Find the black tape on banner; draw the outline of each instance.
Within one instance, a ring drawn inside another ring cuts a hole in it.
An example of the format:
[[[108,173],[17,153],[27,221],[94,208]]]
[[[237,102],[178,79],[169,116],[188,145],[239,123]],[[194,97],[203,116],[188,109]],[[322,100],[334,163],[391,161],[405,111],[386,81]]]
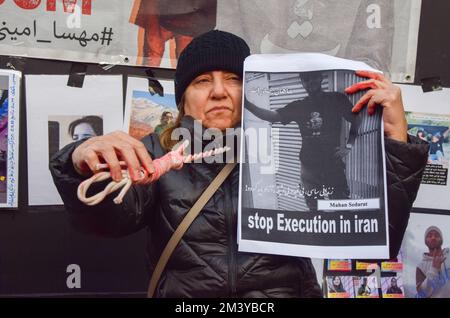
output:
[[[145,71],[148,79],[149,84],[148,89],[149,87],[149,91],[152,95],[157,94],[161,96],[162,98],[164,95],[164,90],[162,86],[154,75],[151,69],[148,69]]]
[[[81,63],[72,63],[72,64],[67,84],[67,86],[81,88],[83,87],[84,79],[86,74],[87,68],[87,64]]]
[[[440,77],[431,77],[427,78],[421,79],[421,85],[424,93],[429,92],[437,91],[442,90],[442,85]]]

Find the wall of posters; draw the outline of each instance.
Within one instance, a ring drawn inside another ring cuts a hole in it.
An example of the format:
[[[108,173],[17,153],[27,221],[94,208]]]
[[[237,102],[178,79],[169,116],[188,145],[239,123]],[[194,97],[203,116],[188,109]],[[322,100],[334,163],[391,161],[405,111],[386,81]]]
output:
[[[403,276],[404,263],[403,258],[404,252],[401,250],[396,258],[383,260],[331,259],[324,260],[323,275],[324,275],[323,284],[324,296],[328,298],[402,298],[406,297]]]
[[[27,205],[26,194],[19,199],[18,158],[19,130],[19,107],[21,77],[19,72],[0,71],[0,124],[3,128],[0,137],[0,206],[7,211],[20,205],[20,214],[0,213],[0,242],[14,242],[14,244],[0,244],[0,294],[4,296],[51,297],[58,296],[145,297],[147,270],[143,249],[147,233],[141,232],[123,239],[108,240],[84,235],[70,227],[61,207],[45,207],[41,209]],[[190,36],[166,31],[159,35],[168,25],[159,18],[162,12],[146,11],[154,28],[139,24],[139,9],[142,3],[161,2],[170,10],[171,0],[0,0],[0,67],[16,68],[26,73],[65,73],[72,61],[175,68],[178,53]],[[198,29],[207,31],[216,22],[216,28],[236,32],[248,41],[254,53],[298,51],[303,47],[351,58],[360,59],[373,66],[388,70],[396,82],[413,81],[420,0],[369,1],[352,0],[359,9],[349,7],[350,1],[339,1],[341,9],[333,10],[334,1],[218,0],[207,0],[211,5],[209,15],[216,10],[215,22],[198,23]],[[27,109],[29,121],[41,123],[27,143],[34,153],[30,160],[29,172],[37,177],[48,170],[46,160],[61,147],[81,137],[108,131],[109,113],[78,109],[80,104],[70,106],[75,112],[59,112],[71,100],[64,95],[52,104],[58,111],[50,111],[42,122],[38,110]],[[379,297],[398,298],[400,294],[387,292],[395,284],[408,297],[428,297],[416,289],[416,268],[430,252],[424,237],[428,227],[438,226],[443,236],[443,250],[448,244],[448,215],[432,213],[421,214],[413,213],[405,239],[405,252],[396,260],[380,262]],[[403,91],[411,134],[417,134],[421,127],[429,135],[435,128],[442,129],[447,125],[450,95],[447,90],[424,94],[420,87],[406,86]],[[433,42],[422,43],[425,52],[418,67],[417,83],[424,76],[442,75],[442,79],[448,78],[443,62],[448,56],[445,43],[438,43],[448,28],[436,28],[435,24],[440,17],[442,26],[447,10],[429,13],[431,28],[420,36]],[[373,262],[337,259],[328,261],[322,282],[322,271],[316,271],[319,281],[330,285],[335,274],[342,282],[346,293],[323,292],[328,297],[354,297]],[[415,206],[420,209],[448,210],[450,205],[446,199],[448,195],[448,176],[436,163],[429,166],[427,181],[422,184]],[[59,204],[50,189],[33,195],[35,204]],[[80,287],[70,287],[72,272],[68,272],[74,263],[81,266],[82,282]],[[437,288],[448,280],[448,265],[444,265],[441,275],[431,279],[429,289]],[[27,193],[26,160],[20,160],[21,175],[20,193]],[[275,206],[276,196],[271,193],[255,193],[255,199]],[[147,80],[140,78],[137,87],[148,101],[159,97],[147,92]],[[137,125],[136,138],[156,127],[143,119],[144,129]],[[32,94],[42,99],[54,97],[53,92],[43,89]],[[76,133],[74,124],[85,117],[91,117],[90,129],[80,124]],[[112,72],[134,74],[140,69],[129,67]],[[53,183],[44,177],[34,188],[47,187]],[[367,25],[372,25],[379,41],[368,35]],[[189,12],[189,6],[198,1],[183,0],[189,4],[176,14]],[[12,57],[8,55],[50,59],[46,61]],[[314,259],[315,268],[322,268],[322,260]],[[442,145],[445,158],[448,142],[445,138]],[[394,29],[390,13],[389,8],[394,7]],[[38,87],[54,82],[45,78]],[[116,83],[114,93],[119,93],[123,87]],[[270,97],[261,89],[259,99]],[[4,167],[4,156],[6,147],[9,159]],[[100,73],[105,74],[101,67],[93,65]],[[284,92],[272,89],[273,96]],[[444,6],[433,2],[434,9]],[[437,67],[430,71],[428,62]],[[135,105],[141,97],[136,93]],[[331,30],[324,21],[331,21]],[[438,29],[440,36],[431,36]],[[56,88],[66,84],[64,79]],[[173,76],[172,69],[165,74]],[[149,122],[158,121],[158,115]],[[5,127],[6,111],[9,116]],[[120,129],[121,122],[113,126]],[[29,105],[36,103],[28,98]],[[51,59],[68,61],[63,63]]]
[[[82,88],[71,87],[67,86],[68,76],[50,75],[27,75],[26,78],[28,151],[28,179],[29,205],[48,205],[63,204],[53,183],[48,166],[50,157],[60,149],[72,142],[93,136],[100,135],[120,129],[123,123],[122,90],[122,76],[86,76]]]
[[[19,138],[19,113],[20,93],[21,73],[9,70],[0,70],[0,207],[16,208],[18,205],[18,192],[19,182],[18,178]]]

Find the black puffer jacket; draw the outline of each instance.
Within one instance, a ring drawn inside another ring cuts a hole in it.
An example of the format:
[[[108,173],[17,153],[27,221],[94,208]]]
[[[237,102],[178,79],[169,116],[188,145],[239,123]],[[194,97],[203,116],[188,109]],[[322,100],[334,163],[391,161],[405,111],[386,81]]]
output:
[[[236,231],[239,175],[237,167],[208,203],[186,233],[168,263],[157,288],[156,297],[320,297],[322,294],[310,259],[302,258],[237,252]],[[192,205],[221,169],[223,164],[188,164],[178,171],[169,172],[151,186],[135,186],[128,192],[122,205],[113,204],[110,196],[98,206],[89,207],[81,203],[76,196],[76,190],[82,179],[73,169],[71,154],[79,143],[74,143],[64,148],[51,159],[50,168],[55,182],[75,227],[82,231],[107,236],[119,237],[146,227],[149,235],[148,253],[151,266],[155,266],[162,250],[176,228]],[[408,144],[386,139],[389,197],[391,255],[397,254],[408,221],[410,208],[416,195],[427,156],[428,146],[413,138]],[[153,158],[161,157],[166,152],[162,149],[157,135],[150,135],[143,140]],[[185,117],[181,126],[192,129],[194,120],[190,117]]]

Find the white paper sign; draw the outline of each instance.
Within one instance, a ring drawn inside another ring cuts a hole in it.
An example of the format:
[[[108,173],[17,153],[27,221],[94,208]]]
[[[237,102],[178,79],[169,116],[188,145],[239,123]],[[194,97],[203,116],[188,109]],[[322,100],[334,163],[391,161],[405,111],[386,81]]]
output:
[[[161,133],[163,129],[173,124],[175,119],[178,115],[178,111],[175,100],[174,87],[173,81],[161,80],[159,82],[163,89],[163,97],[155,92],[150,92],[148,79],[144,78],[129,77],[127,83],[127,89],[125,117],[123,130],[139,140],[153,132]]]
[[[57,151],[69,143],[75,140],[95,135],[108,133],[120,129],[123,123],[123,109],[122,76],[85,76],[83,88],[67,87],[68,75],[27,75],[26,80],[27,115],[28,151],[28,171],[29,205],[55,205],[63,203],[53,183],[48,166],[50,157]]]
[[[321,258],[387,258],[389,253],[388,222],[383,127],[380,110],[373,117],[363,111],[356,115],[350,111],[364,92],[348,95],[344,94],[344,89],[365,79],[355,76],[355,70],[375,70],[362,63],[320,54],[300,53],[285,55],[253,55],[246,59],[244,66],[244,97],[248,102],[244,103],[242,145],[246,145],[241,154],[241,169],[238,229],[239,251]]]

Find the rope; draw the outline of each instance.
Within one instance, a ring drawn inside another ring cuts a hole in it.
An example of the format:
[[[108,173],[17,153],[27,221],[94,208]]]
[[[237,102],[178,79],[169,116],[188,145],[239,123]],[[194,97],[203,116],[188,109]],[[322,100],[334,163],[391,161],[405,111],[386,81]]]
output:
[[[105,197],[121,188],[119,193],[113,200],[114,204],[119,204],[123,202],[123,198],[133,183],[128,172],[126,162],[120,161],[120,166],[126,168],[121,170],[122,174],[122,179],[118,182],[112,181],[106,186],[104,190],[90,197],[87,197],[87,192],[90,186],[94,183],[104,181],[111,178],[110,172],[101,170],[109,168],[108,164],[99,164],[95,167],[98,172],[91,177],[80,184],[77,190],[77,195],[80,201],[90,206],[96,205],[103,201]],[[141,167],[141,178],[138,183],[147,185],[156,181],[162,176],[171,170],[178,170],[182,168],[185,163],[189,163],[199,159],[214,156],[230,150],[228,146],[196,154],[184,156],[184,151],[190,143],[186,140],[176,149],[159,158],[152,161],[155,172],[150,175]]]

